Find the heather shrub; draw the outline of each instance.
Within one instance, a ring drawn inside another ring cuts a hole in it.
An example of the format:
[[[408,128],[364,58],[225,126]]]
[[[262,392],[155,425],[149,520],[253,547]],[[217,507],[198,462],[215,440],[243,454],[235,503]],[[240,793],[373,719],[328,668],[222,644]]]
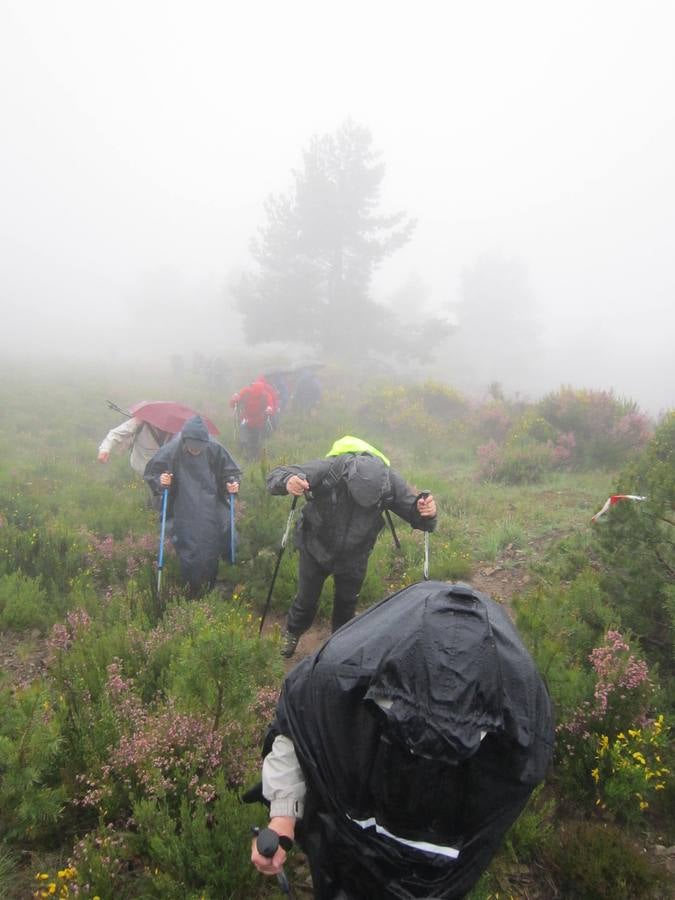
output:
[[[503,400],[492,400],[492,401],[480,404],[474,407],[470,418],[470,424],[473,431],[482,438],[502,442],[513,425],[514,419],[518,413],[512,405],[508,404]]]
[[[61,753],[64,778],[73,786],[81,774],[107,757],[110,747],[117,740],[118,732],[114,703],[106,688],[108,666],[116,659],[126,659],[132,676],[143,667],[145,656],[142,649],[141,632],[134,625],[132,613],[122,597],[111,597],[98,611],[100,616],[94,620],[84,608],[70,611],[64,622],[54,625],[48,640],[50,655],[48,662],[50,676],[54,690],[59,699],[59,709],[63,721]]]
[[[478,478],[514,485],[540,482],[553,467],[553,457],[549,446],[532,442],[520,444],[508,444],[500,448],[493,440],[481,446],[477,449],[478,462]]]
[[[259,821],[260,813],[256,808],[243,805],[236,794],[227,788],[222,775],[216,775],[213,796],[208,802],[198,798],[193,804],[185,797],[180,802],[176,813],[167,801],[159,798],[138,799],[133,805],[132,813],[121,828],[102,826],[84,836],[75,846],[69,872],[74,874],[70,890],[79,896],[104,900],[132,900],[137,897],[188,900],[204,898],[247,897],[261,896],[266,893],[263,879],[250,863],[250,827]]]
[[[93,534],[86,535],[87,543],[87,562],[88,568],[98,585],[107,586],[124,582],[138,575],[144,568],[151,567],[158,555],[159,544],[158,535],[153,533],[147,533],[136,536],[129,532],[123,539],[115,539],[111,533],[100,538]],[[171,542],[166,540],[165,554],[173,553]]]
[[[628,731],[647,727],[650,722],[654,691],[645,662],[633,653],[629,645],[617,630],[609,630],[602,645],[595,648],[589,655],[595,681],[592,697],[581,702],[577,708],[563,718],[557,729],[558,740],[556,749],[560,774],[571,790],[580,796],[589,796],[598,784],[599,751],[602,746],[602,755],[611,747],[611,753],[619,750],[615,742]],[[618,766],[612,773],[615,787],[621,781],[631,783],[634,779],[624,766]],[[640,805],[640,798],[635,797],[637,809],[641,812],[648,807]],[[630,788],[623,786],[617,793],[624,792]]]
[[[648,443],[652,430],[648,417],[641,413],[634,402],[616,397],[613,392],[571,388],[567,386],[545,396],[536,406],[536,412],[558,433],[573,434],[575,442],[577,455],[582,465],[611,468],[622,464],[633,456]]]

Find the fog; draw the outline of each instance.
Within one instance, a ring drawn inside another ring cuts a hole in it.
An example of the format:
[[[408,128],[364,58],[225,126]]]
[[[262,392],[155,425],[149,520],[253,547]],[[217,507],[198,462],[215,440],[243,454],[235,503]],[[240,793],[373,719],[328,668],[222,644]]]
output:
[[[3,309],[0,348],[6,358],[92,359],[101,367],[201,353],[243,356],[247,351],[227,287],[234,276],[252,265],[248,243],[264,221],[264,198],[290,189],[304,148],[313,135],[333,131],[349,118],[369,128],[387,166],[381,207],[405,210],[419,221],[411,242],[381,265],[372,291],[383,303],[412,278],[425,284],[426,311],[455,321],[457,341],[469,317],[467,285],[480,266],[517,271],[528,320],[511,335],[506,321],[484,317],[485,343],[476,327],[455,357],[451,337],[428,372],[479,390],[494,379],[532,397],[561,383],[614,390],[635,399],[652,414],[673,405],[675,290],[675,55],[675,6],[662,2],[401,2],[219,2],[4,0],[0,7],[0,303]]]

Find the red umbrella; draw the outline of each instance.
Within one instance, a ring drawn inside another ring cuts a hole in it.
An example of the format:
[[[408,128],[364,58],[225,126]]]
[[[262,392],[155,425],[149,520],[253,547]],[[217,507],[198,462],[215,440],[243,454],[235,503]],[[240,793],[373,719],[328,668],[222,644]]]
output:
[[[180,432],[186,421],[196,415],[201,415],[208,429],[209,433],[215,435],[219,434],[219,430],[209,418],[184,405],[170,401],[142,401],[131,406],[130,411],[131,415],[163,431],[173,434]]]

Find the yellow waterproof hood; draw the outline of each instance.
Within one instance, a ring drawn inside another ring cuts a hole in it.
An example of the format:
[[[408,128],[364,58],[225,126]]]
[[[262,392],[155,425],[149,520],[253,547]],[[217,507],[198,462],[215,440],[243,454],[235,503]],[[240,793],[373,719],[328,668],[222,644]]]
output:
[[[368,453],[381,459],[387,467],[390,467],[390,461],[382,452],[365,441],[355,436],[346,435],[336,441],[326,455],[328,457],[349,453]]]

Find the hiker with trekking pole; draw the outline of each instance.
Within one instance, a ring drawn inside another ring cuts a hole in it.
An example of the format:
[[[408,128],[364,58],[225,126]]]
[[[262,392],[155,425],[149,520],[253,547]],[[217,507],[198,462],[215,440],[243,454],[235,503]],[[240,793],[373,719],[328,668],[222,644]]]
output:
[[[146,467],[144,478],[155,494],[162,497],[162,530],[164,530],[164,521],[179,560],[182,578],[189,588],[190,596],[196,597],[213,588],[218,571],[219,559],[229,557],[234,562],[234,497],[238,492],[241,479],[241,470],[224,446],[211,437],[204,419],[200,416],[195,416],[186,422],[181,431],[155,454]]]
[[[545,778],[555,746],[552,707],[544,682],[510,618],[501,605],[465,584],[422,580],[381,600],[335,633],[314,654],[300,661],[286,677],[263,748],[262,780],[241,797],[247,803],[265,803],[270,821],[251,843],[251,862],[264,875],[278,878],[280,889],[288,895],[292,886],[284,871],[287,854],[296,842],[308,858],[315,900],[410,900],[414,898],[456,900],[467,896],[491,861],[537,785]]]
[[[299,551],[298,590],[288,614],[281,652],[283,657],[292,658],[302,634],[309,629],[315,617],[324,581],[332,574],[335,587],[331,631],[335,631],[354,616],[361,587],[365,577],[370,553],[380,532],[385,527],[384,514],[396,540],[389,510],[417,529],[431,533],[436,527],[436,503],[430,492],[415,493],[392,468],[383,453],[359,438],[348,435],[336,441],[326,457],[298,466],[278,466],[267,475],[267,490],[274,495],[289,494],[294,497],[292,512],[299,497],[304,495],[305,501],[295,529],[295,544]]]
[[[128,449],[131,468],[142,478],[148,463],[161,447],[165,445],[183,426],[187,420],[196,414],[194,409],[173,401],[143,401],[133,404],[127,411],[108,399],[107,404],[109,408],[125,417],[125,421],[109,431],[99,446],[97,460],[104,465],[109,462],[111,452],[116,449]],[[211,434],[218,434],[218,430],[210,419],[204,418]],[[161,497],[153,497],[153,502],[148,503],[159,511],[161,503]]]
[[[251,459],[257,459],[267,438],[273,429],[273,420],[279,411],[279,395],[275,388],[266,382],[262,375],[231,397],[230,404],[235,414],[235,435],[242,448]]]

